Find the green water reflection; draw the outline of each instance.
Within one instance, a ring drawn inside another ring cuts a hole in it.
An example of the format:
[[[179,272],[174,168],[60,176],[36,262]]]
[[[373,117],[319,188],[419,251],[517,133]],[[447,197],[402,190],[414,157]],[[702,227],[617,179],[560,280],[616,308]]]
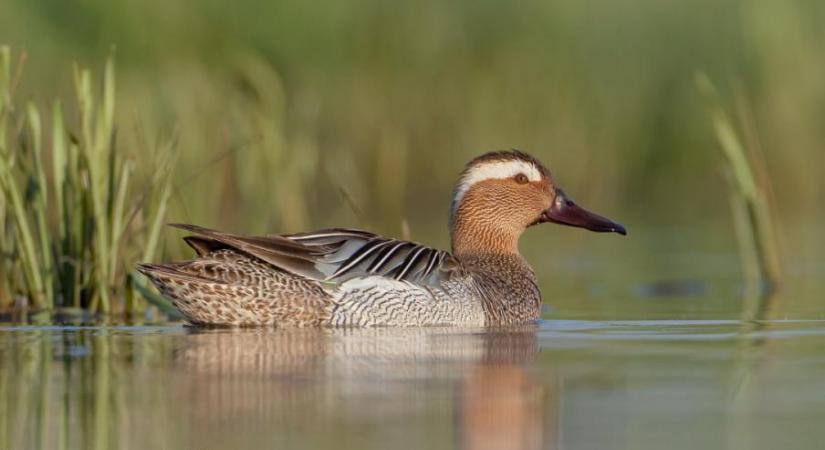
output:
[[[628,321],[608,322],[556,320],[525,328],[493,330],[237,330],[194,331],[179,327],[50,328],[8,327],[0,329],[0,449],[61,448],[71,449],[380,448],[599,448],[603,449],[684,448],[815,448],[825,437],[825,321],[779,321],[747,323],[736,321]]]

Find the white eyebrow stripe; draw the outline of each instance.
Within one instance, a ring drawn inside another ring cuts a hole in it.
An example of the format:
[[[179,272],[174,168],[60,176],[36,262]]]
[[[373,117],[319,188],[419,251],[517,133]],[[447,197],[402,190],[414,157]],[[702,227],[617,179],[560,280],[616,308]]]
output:
[[[542,175],[538,168],[533,164],[527,161],[517,160],[510,160],[506,161],[493,161],[479,164],[468,171],[461,179],[458,186],[453,203],[457,208],[466,192],[475,184],[482,181],[492,179],[504,179],[513,177],[520,173],[524,174],[530,182],[537,182],[542,180]]]

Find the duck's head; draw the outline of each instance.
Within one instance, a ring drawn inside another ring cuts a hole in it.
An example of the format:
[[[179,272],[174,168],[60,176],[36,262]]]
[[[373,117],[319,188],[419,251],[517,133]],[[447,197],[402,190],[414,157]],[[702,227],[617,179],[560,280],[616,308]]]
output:
[[[500,253],[517,252],[517,242],[522,233],[530,226],[549,222],[582,228],[597,232],[614,232],[625,235],[626,231],[622,225],[581,208],[556,186],[550,173],[537,159],[523,152],[513,150],[486,153],[470,161],[462,173],[454,192],[450,220],[453,250],[455,254],[478,252],[485,253],[489,252]]]

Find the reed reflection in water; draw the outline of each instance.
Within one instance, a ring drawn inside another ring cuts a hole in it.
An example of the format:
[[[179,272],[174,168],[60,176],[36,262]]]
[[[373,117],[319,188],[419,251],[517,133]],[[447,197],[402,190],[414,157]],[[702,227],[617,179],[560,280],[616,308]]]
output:
[[[279,448],[383,448],[401,444],[408,448],[552,448],[555,430],[552,378],[543,373],[541,383],[524,368],[535,360],[538,350],[535,326],[494,330],[410,329],[326,330],[218,330],[202,331],[174,329],[49,329],[23,333],[7,333],[0,350],[0,393],[6,415],[0,419],[0,448],[217,448],[258,448],[263,445]]]
[[[825,436],[825,351],[825,320],[690,320],[598,321],[552,320],[534,327],[501,329],[228,330],[195,331],[178,327],[96,327],[86,328],[0,327],[0,449],[247,449],[270,448],[309,449],[443,449],[544,448],[625,450],[718,448],[758,450],[820,448]]]

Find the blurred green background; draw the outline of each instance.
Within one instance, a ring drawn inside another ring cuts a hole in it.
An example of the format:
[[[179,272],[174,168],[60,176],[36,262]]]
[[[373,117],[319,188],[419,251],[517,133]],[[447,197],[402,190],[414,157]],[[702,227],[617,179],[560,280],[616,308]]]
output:
[[[549,228],[528,233],[525,253],[539,266],[553,268],[541,256],[553,253],[568,260],[586,252],[634,253],[632,268],[616,268],[615,276],[642,278],[649,265],[684,276],[684,266],[663,267],[656,255],[675,251],[736,252],[724,165],[704,104],[693,80],[704,72],[716,86],[747,147],[764,157],[761,175],[771,180],[772,202],[789,259],[815,259],[822,246],[818,231],[825,186],[821,170],[825,164],[825,3],[813,0],[681,1],[641,0],[603,1],[393,1],[305,2],[209,1],[5,0],[0,7],[0,41],[28,54],[17,97],[46,105],[55,97],[72,99],[71,62],[100,69],[114,47],[117,61],[118,147],[139,159],[156,140],[175,138],[181,151],[168,221],[185,221],[247,233],[286,232],[329,226],[357,226],[397,236],[408,226],[413,239],[448,247],[446,223],[452,185],[466,160],[488,150],[516,147],[534,153],[550,167],[560,184],[580,202],[629,226],[631,243]],[[174,233],[166,232],[167,257],[182,254]],[[692,261],[693,277],[717,266]]]
[[[292,232],[332,226],[360,227],[448,248],[447,215],[453,184],[466,161],[486,151],[518,147],[545,161],[562,187],[579,203],[626,225],[630,236],[602,235],[547,225],[528,230],[520,248],[538,274],[549,320],[521,336],[475,330],[433,338],[428,330],[344,330],[315,333],[263,330],[203,333],[176,327],[0,327],[0,448],[133,448],[139,445],[200,448],[277,443],[363,448],[413,445],[452,448],[461,443],[463,417],[502,418],[565,448],[782,448],[821,442],[825,283],[825,175],[825,2],[818,0],[476,0],[438,1],[0,0],[0,45],[11,46],[15,111],[0,103],[0,164],[14,159],[15,169],[0,177],[0,322],[152,324],[168,320],[134,291],[129,276],[139,259],[168,260],[191,255],[172,228],[161,229],[159,251],[151,243],[155,222],[188,222],[247,234]],[[775,221],[782,272],[778,291],[770,293],[747,276],[749,259],[735,212],[737,194],[706,103],[695,81],[706,74],[748,154]],[[55,212],[53,177],[51,105],[63,98],[67,126],[53,134],[80,133],[74,66],[92,68],[96,100],[108,57],[116,60],[116,145],[92,158],[83,136],[74,147],[82,162],[75,166],[67,226]],[[32,150],[29,100],[42,111],[44,164]],[[56,293],[52,302],[35,303],[31,274],[40,274]],[[106,168],[126,166],[126,158],[135,164],[127,184],[121,171],[109,170],[94,183],[88,160]],[[28,217],[36,239],[27,264],[19,217]],[[25,206],[11,210],[9,185],[25,193]],[[89,185],[109,188],[102,201],[89,194]],[[166,170],[175,154],[169,208]],[[123,199],[122,214],[112,213],[113,198]],[[487,419],[479,431],[499,430]],[[0,102],[6,80],[0,70]]]

